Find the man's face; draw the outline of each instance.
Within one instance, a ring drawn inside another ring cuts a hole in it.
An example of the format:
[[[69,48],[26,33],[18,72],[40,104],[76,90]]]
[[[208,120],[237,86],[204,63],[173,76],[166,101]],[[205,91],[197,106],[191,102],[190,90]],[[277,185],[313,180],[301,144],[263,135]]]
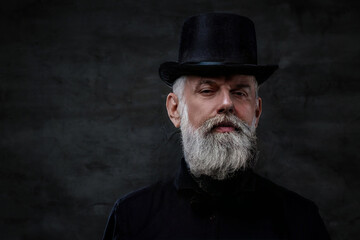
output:
[[[221,180],[230,176],[234,172],[241,169],[245,169],[252,166],[255,160],[256,148],[256,140],[255,131],[261,112],[261,99],[257,98],[256,93],[256,86],[254,77],[245,75],[234,75],[227,78],[223,77],[215,78],[204,78],[192,76],[188,77],[186,81],[179,80],[179,84],[173,88],[176,93],[169,93],[167,100],[167,107],[170,118],[176,127],[181,127],[182,138],[185,160],[189,166],[191,172],[196,176],[207,175],[215,179]],[[184,84],[182,97],[180,101],[176,94],[180,95],[181,83],[185,83]]]
[[[233,75],[229,77],[218,77],[214,78],[210,77],[188,76],[184,89],[184,100],[187,105],[188,115],[190,124],[196,129],[198,128],[207,120],[214,117],[219,114],[224,114],[226,113],[234,115],[244,122],[250,127],[254,128],[257,126],[261,112],[261,99],[256,96],[256,88],[254,76],[246,75]],[[235,128],[224,125],[215,128],[214,131],[221,133],[234,131]]]

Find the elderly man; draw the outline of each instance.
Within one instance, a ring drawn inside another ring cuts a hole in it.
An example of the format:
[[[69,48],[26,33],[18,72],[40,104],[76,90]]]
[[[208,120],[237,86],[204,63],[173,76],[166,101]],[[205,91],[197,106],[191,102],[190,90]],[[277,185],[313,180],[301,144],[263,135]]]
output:
[[[109,218],[103,240],[114,239],[330,239],[314,203],[259,176],[252,171],[257,152],[255,131],[262,111],[262,101],[258,94],[258,86],[262,83],[277,69],[277,65],[258,65],[254,25],[250,19],[232,14],[210,13],[189,18],[184,24],[180,42],[179,61],[163,63],[160,67],[160,77],[165,83],[173,88],[173,92],[168,95],[166,105],[169,117],[175,127],[181,129],[184,157],[181,161],[181,167],[175,180],[155,184],[132,193],[117,201]]]

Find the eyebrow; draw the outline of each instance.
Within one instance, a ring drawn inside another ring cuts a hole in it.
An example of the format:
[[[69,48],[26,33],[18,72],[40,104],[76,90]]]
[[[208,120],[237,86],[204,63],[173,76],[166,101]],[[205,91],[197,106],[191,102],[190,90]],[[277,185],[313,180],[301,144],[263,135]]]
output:
[[[246,88],[251,89],[251,86],[249,84],[239,83],[241,84],[237,84],[235,85],[235,89],[239,89]]]
[[[199,83],[198,82],[198,86],[199,86],[203,84],[213,84],[217,83],[213,80],[207,79],[201,79]]]
[[[198,83],[195,88],[197,89],[198,88],[202,85],[204,84],[215,85],[216,85],[216,81],[214,80],[204,78],[202,79],[198,82]],[[242,89],[246,88],[247,89],[251,89],[251,88],[250,84],[246,83],[238,83],[237,85],[236,83],[233,89]]]
[[[206,84],[210,85],[214,85],[217,83],[213,80],[207,79],[202,79],[195,85],[195,89],[198,90],[202,85],[206,85]]]

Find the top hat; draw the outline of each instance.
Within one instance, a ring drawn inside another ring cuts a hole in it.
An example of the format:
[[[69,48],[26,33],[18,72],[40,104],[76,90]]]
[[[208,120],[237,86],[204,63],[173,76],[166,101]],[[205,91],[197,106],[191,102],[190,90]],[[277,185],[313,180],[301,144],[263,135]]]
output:
[[[166,62],[161,64],[159,70],[160,77],[167,85],[171,87],[176,79],[185,75],[210,76],[223,76],[233,74],[237,74],[254,75],[259,85],[265,81],[278,67],[278,65],[257,65],[257,49],[255,29],[252,21],[248,18],[234,14],[222,13],[208,13],[188,18],[184,23],[181,35],[178,62]]]

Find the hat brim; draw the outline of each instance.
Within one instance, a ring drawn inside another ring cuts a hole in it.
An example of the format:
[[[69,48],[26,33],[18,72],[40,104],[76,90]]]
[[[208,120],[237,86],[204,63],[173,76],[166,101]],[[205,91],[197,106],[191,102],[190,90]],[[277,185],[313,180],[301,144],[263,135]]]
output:
[[[278,69],[278,65],[265,65],[243,64],[234,63],[214,62],[209,62],[187,63],[180,64],[177,62],[166,62],[160,65],[159,72],[160,77],[167,85],[171,87],[177,78],[188,75],[205,76],[223,76],[233,74],[238,74],[251,75],[255,76],[259,86],[261,84],[265,81]]]

